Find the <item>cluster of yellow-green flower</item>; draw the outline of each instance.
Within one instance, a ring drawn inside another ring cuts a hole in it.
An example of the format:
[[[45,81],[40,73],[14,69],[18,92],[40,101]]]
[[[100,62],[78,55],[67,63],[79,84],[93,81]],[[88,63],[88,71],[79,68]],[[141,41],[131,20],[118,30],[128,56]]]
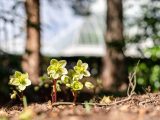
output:
[[[31,85],[31,82],[28,77],[28,73],[22,73],[18,71],[15,71],[14,75],[12,76],[11,77],[9,83],[10,85],[15,86],[16,90],[13,90],[13,93],[11,95],[11,99],[12,99],[16,98],[17,94],[17,90],[16,92],[17,89],[19,93],[20,91],[20,93],[25,90],[27,86]]]
[[[88,64],[86,63],[84,63],[80,60],[79,59],[76,65],[72,70],[71,68],[68,72],[67,69],[65,67],[67,62],[64,60],[56,61],[58,60],[52,59],[50,63],[50,65],[47,69],[47,72],[50,78],[55,79],[57,79],[61,85],[61,83],[65,84],[69,89],[70,87],[72,91],[77,91],[82,90],[84,86],[80,80],[84,77],[88,77],[90,76],[90,72],[86,69],[88,69]],[[85,82],[85,87],[87,87],[89,89],[93,88],[95,86],[90,82]],[[57,86],[59,86],[58,84]]]
[[[44,76],[46,81],[48,78],[56,83],[56,91],[60,91],[60,86],[61,84],[65,84],[67,88],[70,88],[72,92],[76,92],[81,90],[85,87],[84,86],[89,89],[95,88],[94,87],[94,85],[90,82],[85,82],[84,85],[81,81],[82,78],[84,77],[88,77],[90,76],[90,72],[86,69],[88,69],[88,64],[86,63],[84,63],[80,60],[79,59],[76,65],[75,65],[73,69],[68,70],[65,68],[67,63],[65,60],[61,60],[59,61],[55,59],[52,59],[48,68],[47,67],[47,72],[48,76]],[[16,97],[19,93],[23,93],[27,86],[31,85],[31,81],[29,79],[28,73],[22,73],[18,71],[16,71],[13,76],[11,76],[9,83],[10,85],[15,86],[15,90],[14,88],[12,95],[11,93],[11,99],[17,98]],[[44,82],[45,81],[41,82],[44,83]]]

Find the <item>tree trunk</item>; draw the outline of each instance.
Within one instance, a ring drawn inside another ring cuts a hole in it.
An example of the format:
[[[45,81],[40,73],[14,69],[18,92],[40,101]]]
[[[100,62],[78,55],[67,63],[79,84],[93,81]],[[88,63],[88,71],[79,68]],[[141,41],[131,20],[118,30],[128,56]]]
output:
[[[124,46],[123,29],[123,19],[122,0],[107,0],[107,18],[106,22],[107,26],[107,30],[105,34],[105,42],[107,47],[106,48],[106,55],[103,60],[104,68],[103,66],[102,78],[103,82],[104,90],[113,92],[120,91],[118,92],[125,90],[126,88],[126,84],[124,84],[127,79],[126,75],[127,76],[125,68],[125,58],[122,50]]]
[[[27,36],[26,45],[25,54],[23,55],[22,66],[23,70],[28,73],[30,78],[32,82],[32,84],[38,84],[39,79],[40,63],[40,7],[39,9],[40,5],[39,0],[26,0],[25,5],[27,20]]]

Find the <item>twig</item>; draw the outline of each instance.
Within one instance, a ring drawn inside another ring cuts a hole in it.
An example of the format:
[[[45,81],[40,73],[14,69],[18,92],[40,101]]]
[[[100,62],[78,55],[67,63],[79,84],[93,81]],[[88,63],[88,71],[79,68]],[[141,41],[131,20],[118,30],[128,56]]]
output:
[[[138,66],[140,62],[140,60],[139,60],[134,71],[134,72],[129,75],[129,83],[128,87],[127,92],[128,97],[131,97],[134,93],[136,86],[136,74]]]
[[[118,101],[108,104],[94,103],[88,103],[88,105],[97,106],[110,106],[119,104],[130,100],[132,98],[130,97],[126,97],[128,98]],[[57,103],[53,103],[52,106],[66,105],[85,105],[85,103],[75,103],[75,104],[72,102],[55,102]]]
[[[149,100],[148,100],[140,102],[139,105],[142,105],[146,103],[152,102],[156,101],[153,99]]]

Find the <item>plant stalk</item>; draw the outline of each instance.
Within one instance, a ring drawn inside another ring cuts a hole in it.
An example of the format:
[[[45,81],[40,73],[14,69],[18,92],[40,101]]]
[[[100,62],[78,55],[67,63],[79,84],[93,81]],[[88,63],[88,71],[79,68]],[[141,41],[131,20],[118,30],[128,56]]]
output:
[[[27,108],[27,101],[26,96],[23,96],[23,104],[24,108]]]
[[[73,92],[73,98],[74,96],[73,103],[76,104],[77,98],[77,92]]]
[[[56,82],[58,81],[54,80],[53,81],[53,88],[52,99],[52,103],[56,102],[57,100],[57,95]]]

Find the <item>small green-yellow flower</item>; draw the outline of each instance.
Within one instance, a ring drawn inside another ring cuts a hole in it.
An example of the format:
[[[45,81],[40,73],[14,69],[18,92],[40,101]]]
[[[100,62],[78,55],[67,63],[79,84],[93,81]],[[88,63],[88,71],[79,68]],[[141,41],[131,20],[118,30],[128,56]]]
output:
[[[73,81],[71,84],[71,89],[74,91],[78,91],[83,89],[83,84],[81,82],[77,81]]]
[[[88,69],[88,64],[86,63],[84,63],[80,60],[78,60],[77,64],[74,68],[75,72],[81,75],[80,78],[81,76],[80,80],[81,78],[82,80],[83,76],[88,77],[90,76],[90,72],[86,69]]]
[[[70,76],[71,81],[78,80],[82,79],[83,75],[78,73],[74,70],[70,69],[68,73],[69,78]]]
[[[17,90],[20,92],[24,90],[25,90],[26,87],[32,84],[31,83],[31,82],[28,77],[28,73],[24,73],[24,74],[18,71],[17,70],[11,78],[9,82],[10,85],[16,86]]]
[[[50,78],[57,79],[61,77],[63,75],[67,74],[68,72],[66,68],[65,69],[66,63],[66,61],[65,60],[61,60],[59,61],[55,59],[53,59],[50,61],[50,65],[47,69],[47,72]]]
[[[94,85],[90,82],[85,82],[85,87],[89,89],[93,89],[94,87]]]
[[[69,78],[70,80],[69,76],[65,75],[64,74],[61,78],[62,83],[67,84],[69,83]]]

